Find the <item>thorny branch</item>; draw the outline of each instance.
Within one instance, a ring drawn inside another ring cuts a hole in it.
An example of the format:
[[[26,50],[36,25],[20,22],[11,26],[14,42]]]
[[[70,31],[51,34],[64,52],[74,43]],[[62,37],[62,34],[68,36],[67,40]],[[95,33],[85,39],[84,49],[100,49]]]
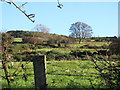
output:
[[[31,18],[35,17],[35,14],[31,14],[29,15],[24,11],[20,8],[22,7],[26,4],[22,4],[22,6],[18,6],[11,0],[10,1],[11,3],[23,13],[26,17],[34,23],[35,21],[31,19]],[[31,16],[32,16],[33,17],[31,17]]]
[[[57,7],[61,9],[62,9],[63,5],[61,4],[60,4],[59,0],[57,0],[58,2],[58,6]]]
[[[27,14],[24,10],[20,9],[28,3],[26,2],[24,3],[20,6],[19,6],[12,0],[7,1],[5,0],[0,0],[0,1],[5,2],[9,4],[12,4],[22,12],[28,19],[34,23],[36,21],[31,19],[35,17],[35,14]],[[62,9],[63,5],[61,4],[60,4],[59,0],[57,0],[58,4],[57,7],[61,9]]]
[[[20,8],[26,5],[28,3],[26,2],[20,6],[19,6],[12,0],[7,1],[5,0],[0,0],[7,3],[12,4],[22,12],[28,19],[34,23],[36,21],[31,19],[35,17],[35,14],[28,14],[23,10]]]

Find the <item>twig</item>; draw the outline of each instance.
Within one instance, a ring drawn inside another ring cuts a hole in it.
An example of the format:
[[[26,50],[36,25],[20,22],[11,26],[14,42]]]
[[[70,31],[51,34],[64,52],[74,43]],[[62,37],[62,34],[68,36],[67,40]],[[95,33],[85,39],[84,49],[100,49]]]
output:
[[[35,21],[31,19],[30,15],[31,17],[31,14],[29,15],[25,13],[26,12],[22,10],[21,7],[23,7],[26,3],[21,6],[17,6],[12,0],[9,0],[12,4],[22,12],[26,17],[34,23]],[[33,18],[35,15],[34,13],[34,16],[32,15]]]
[[[60,4],[59,0],[57,0],[58,2],[58,6],[57,7],[61,9],[62,9],[63,5],[61,4]]]

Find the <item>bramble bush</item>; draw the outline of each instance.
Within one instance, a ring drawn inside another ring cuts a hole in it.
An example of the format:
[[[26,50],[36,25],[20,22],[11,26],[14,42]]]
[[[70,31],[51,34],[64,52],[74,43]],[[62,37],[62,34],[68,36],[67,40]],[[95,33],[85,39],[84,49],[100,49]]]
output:
[[[110,54],[105,56],[101,55],[98,56],[102,58],[100,58],[96,57],[92,58],[92,62],[93,62],[95,66],[94,68],[99,72],[99,76],[100,74],[102,81],[103,79],[106,86],[107,87],[111,89],[119,89],[120,87],[120,61],[118,57],[117,60],[114,60],[113,58],[113,54],[116,55],[114,54],[119,55],[120,55],[120,38],[119,38],[115,40],[110,44],[109,48],[112,53],[112,54]]]
[[[119,54],[120,56],[120,37],[114,40],[113,41],[110,45],[109,47],[110,51],[116,54]]]
[[[96,57],[97,58],[92,58],[92,62],[94,63],[95,67],[94,68],[98,71],[100,76],[103,81],[103,82],[106,86],[107,87],[113,89],[115,89],[120,88],[120,62],[118,61],[116,61],[112,60],[111,56],[105,57],[106,56],[102,56],[101,55],[102,59],[100,59]]]

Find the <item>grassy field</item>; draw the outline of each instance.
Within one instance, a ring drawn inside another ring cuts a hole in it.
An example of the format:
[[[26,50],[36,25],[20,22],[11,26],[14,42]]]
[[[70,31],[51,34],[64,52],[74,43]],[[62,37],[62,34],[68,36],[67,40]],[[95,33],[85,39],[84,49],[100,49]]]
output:
[[[94,49],[84,49],[78,48],[85,45],[94,46],[102,46],[107,45],[107,46],[112,42],[83,42],[80,44],[69,44],[68,47],[64,48],[45,48],[35,50],[37,51],[46,51],[44,52],[51,51],[57,51],[61,53],[70,53],[72,49],[73,50],[78,50],[85,51],[86,50],[91,52],[95,52],[97,51]],[[101,50],[102,49],[98,49],[96,50]],[[105,49],[104,48],[104,50],[105,50]]]
[[[48,88],[94,88],[100,88],[104,87],[105,83],[104,82],[99,76],[97,71],[94,67],[94,64],[90,61],[70,60],[72,61],[66,60],[56,61],[54,61],[54,58],[52,61],[48,61],[46,62],[47,70],[47,80]],[[34,73],[33,66],[32,62],[13,62],[15,63],[8,63],[10,64],[8,68],[10,75],[16,74],[16,76],[12,77],[11,82],[11,87],[14,88],[34,88]],[[80,44],[68,44],[68,47],[53,48],[48,46],[38,45],[43,48],[36,48],[31,50],[30,47],[33,44],[25,43],[13,44],[12,46],[12,50],[14,55],[18,53],[21,53],[26,51],[30,52],[35,51],[42,51],[46,52],[50,51],[54,51],[64,54],[62,55],[68,54],[73,50],[77,50],[84,51],[86,50],[92,52],[96,52],[96,50],[94,49],[83,48],[81,49],[80,47],[85,45],[94,46],[102,46],[106,45],[107,46],[111,43],[105,42],[83,42]],[[7,82],[3,77],[2,82],[2,87],[5,88],[7,87]],[[22,39],[20,38],[14,38],[14,42],[22,42]],[[22,66],[23,64],[26,69],[22,69]],[[4,76],[4,73],[2,68],[2,76]],[[1,64],[0,62],[0,67],[2,67]],[[30,74],[26,76],[25,76],[26,74]],[[20,56],[19,54],[18,54],[19,58]],[[21,57],[25,55],[20,55],[22,56]],[[14,65],[12,66],[11,66],[12,64]],[[26,56],[25,57],[26,59]]]
[[[93,46],[100,46],[107,45],[107,46],[112,42],[82,42],[79,44],[69,44],[69,46],[74,48],[86,45]]]
[[[81,42],[80,44],[77,43],[77,44],[68,44],[67,46],[69,46],[64,48],[51,48],[51,47],[44,47],[40,49],[36,49],[36,51],[46,51],[47,52],[47,51],[51,51],[51,50],[57,50],[57,51],[63,52],[63,53],[65,52],[65,53],[67,52],[68,54],[71,50],[74,50],[74,49],[80,49],[80,47],[85,45],[89,45],[89,46],[103,46],[105,45],[108,46],[111,42]],[[16,45],[13,45],[13,49],[16,54],[16,52],[21,50],[22,51],[22,50],[25,50],[26,48],[29,48],[29,45],[32,45],[32,44],[29,44],[27,43],[26,44],[24,43],[24,44],[16,44]],[[14,38],[14,42],[21,42],[22,41],[22,38]],[[87,49],[87,50],[96,51],[92,49]],[[14,49],[15,49],[15,50]],[[81,49],[82,50],[82,49]],[[84,50],[84,49],[83,50]]]
[[[25,43],[13,44],[11,47],[12,52],[14,55],[14,57],[16,60],[25,59],[27,55],[26,54],[22,54],[22,53],[27,52],[36,52],[36,54],[37,54],[39,50],[42,55],[47,55],[48,59],[47,57],[47,60],[54,60],[58,59],[62,57],[62,60],[64,59],[63,57],[66,57],[65,60],[68,59],[70,60],[72,57],[72,59],[76,57],[73,55],[71,55],[72,50],[73,51],[75,51],[79,50],[80,52],[87,51],[91,52],[92,53],[97,52],[96,49],[92,49],[88,48],[80,48],[81,46],[88,45],[90,46],[95,45],[93,46],[98,45],[96,46],[108,45],[108,42],[83,42],[80,44],[68,44],[68,46],[66,47],[61,47],[55,48],[48,46],[44,46],[44,44],[38,45],[35,47],[34,48],[35,49],[31,49],[31,47],[33,47],[33,44]],[[53,53],[48,54],[50,55],[46,54],[50,51],[50,52],[52,51]],[[107,50],[105,49],[97,49],[98,50]],[[19,40],[19,38],[15,39],[17,38],[14,39]],[[56,55],[57,55],[56,57],[52,57]],[[58,54],[55,54],[56,53]],[[23,55],[20,55],[21,54]],[[65,55],[67,56],[64,56]]]
[[[65,61],[47,61],[46,66],[47,64],[47,80],[48,88],[90,88],[94,87],[96,88],[100,86],[101,87],[103,87],[104,86],[99,84],[102,84],[101,80],[97,74],[94,73],[99,73],[92,67],[94,67],[93,63],[90,61],[67,61],[63,60]],[[12,69],[9,69],[10,74],[13,74],[18,66],[19,66],[18,72],[17,70],[16,74],[19,76],[15,76],[11,84],[12,88],[34,88],[34,82],[33,67],[32,62],[27,62],[29,63],[24,62],[20,63],[21,62],[14,62],[14,67],[8,67]],[[7,83],[5,79],[2,79],[2,87],[7,87]],[[33,75],[29,75],[26,81],[24,80],[26,79],[22,75],[26,73],[27,74],[31,74]],[[20,67],[23,63],[26,69],[27,67],[26,71],[21,68],[23,67]],[[3,74],[3,69],[2,72]],[[22,76],[20,76],[21,74]]]
[[[22,42],[22,38],[14,38],[14,42]]]

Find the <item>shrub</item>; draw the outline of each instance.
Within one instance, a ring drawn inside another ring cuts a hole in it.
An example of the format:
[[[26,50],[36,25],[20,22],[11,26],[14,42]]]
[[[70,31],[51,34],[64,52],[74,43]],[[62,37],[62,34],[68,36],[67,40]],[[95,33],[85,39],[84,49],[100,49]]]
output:
[[[66,54],[63,54],[55,56],[55,60],[73,60],[74,57],[72,55],[68,54],[64,53]]]
[[[113,40],[113,41],[110,45],[109,47],[110,51],[116,54],[120,54],[120,37],[117,39]]]
[[[36,48],[37,49],[41,49],[45,47],[41,45],[37,45]]]
[[[26,43],[37,44],[41,44],[42,43],[42,39],[40,39],[37,37],[23,37],[23,42]]]
[[[86,50],[87,51],[76,50],[72,50],[70,53],[70,55],[72,55],[76,57],[76,58],[80,57],[81,58],[85,57],[85,55],[87,55],[91,56],[93,54],[91,52]]]
[[[68,53],[66,54],[67,53],[62,53],[52,50],[54,51],[50,51],[46,52],[47,60],[72,60],[74,57]]]
[[[80,54],[78,54],[82,51],[78,50],[71,50],[70,55],[76,56],[74,57],[76,58],[80,57]]]
[[[38,54],[46,55],[46,51],[37,51]]]
[[[15,58],[15,61],[21,61],[23,57],[23,55],[17,54],[16,53],[13,57],[14,60]]]
[[[92,58],[92,60],[95,66],[94,68],[97,70],[100,76],[103,83],[105,83],[106,87],[110,88],[112,90],[112,89],[115,90],[119,88],[120,88],[120,63],[116,61],[113,61],[111,56],[105,57],[103,55],[102,59],[98,58]]]
[[[98,50],[98,55],[107,55],[107,50]]]
[[[50,51],[46,52],[47,58],[47,60],[55,60],[55,57],[60,55],[62,54],[58,52],[53,50],[54,51]]]

